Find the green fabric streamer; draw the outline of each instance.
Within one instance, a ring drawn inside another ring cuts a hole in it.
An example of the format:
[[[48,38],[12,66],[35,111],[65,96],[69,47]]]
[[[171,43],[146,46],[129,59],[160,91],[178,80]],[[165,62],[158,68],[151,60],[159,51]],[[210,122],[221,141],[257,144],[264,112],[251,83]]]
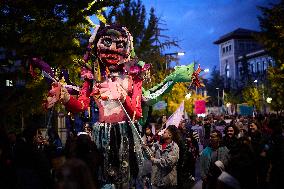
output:
[[[170,91],[173,87],[175,83],[180,82],[191,82],[192,75],[194,72],[194,63],[192,63],[188,65],[176,66],[174,68],[175,70],[170,74],[160,83],[150,89],[146,90],[142,87],[142,99],[144,99],[142,103],[143,110],[142,112],[143,116],[139,121],[140,125],[145,125],[146,122],[148,117],[149,106],[152,106],[160,100],[161,100],[163,95]]]

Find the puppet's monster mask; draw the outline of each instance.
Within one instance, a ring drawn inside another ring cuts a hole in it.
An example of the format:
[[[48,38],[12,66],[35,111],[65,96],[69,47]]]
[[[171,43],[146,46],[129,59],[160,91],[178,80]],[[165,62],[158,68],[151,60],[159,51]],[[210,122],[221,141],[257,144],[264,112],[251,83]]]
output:
[[[129,60],[128,59],[130,52],[130,43],[128,35],[124,30],[119,31],[114,29],[109,29],[104,32],[104,34],[98,39],[97,46],[97,56],[104,65],[109,66],[119,65],[124,63]]]

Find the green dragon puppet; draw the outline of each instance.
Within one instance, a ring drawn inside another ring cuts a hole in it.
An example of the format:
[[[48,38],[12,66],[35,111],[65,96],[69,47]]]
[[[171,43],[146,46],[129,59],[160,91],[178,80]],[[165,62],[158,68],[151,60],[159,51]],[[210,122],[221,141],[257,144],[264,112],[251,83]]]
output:
[[[142,90],[142,104],[143,112],[142,114],[143,116],[139,121],[140,124],[143,125],[145,124],[148,117],[149,107],[154,105],[156,103],[161,100],[162,96],[168,92],[172,89],[175,83],[180,82],[191,82],[190,85],[194,84],[198,87],[202,86],[201,85],[198,76],[201,71],[200,66],[195,72],[194,69],[194,65],[195,63],[188,64],[190,65],[176,66],[174,67],[174,71],[167,76],[162,82],[155,86],[147,90],[146,91],[143,87]]]

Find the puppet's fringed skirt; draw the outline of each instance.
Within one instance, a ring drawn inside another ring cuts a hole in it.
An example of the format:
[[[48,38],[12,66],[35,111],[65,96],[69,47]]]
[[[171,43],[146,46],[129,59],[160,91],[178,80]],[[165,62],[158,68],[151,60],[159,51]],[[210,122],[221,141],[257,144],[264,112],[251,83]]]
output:
[[[139,133],[133,129],[131,125],[127,122],[121,122],[117,123],[95,123],[93,127],[93,133],[94,141],[99,151],[103,157],[103,162],[101,162],[101,166],[99,172],[99,180],[103,183],[119,184],[128,183],[132,180],[137,178],[141,176],[144,160],[142,149],[141,141],[139,139]]]

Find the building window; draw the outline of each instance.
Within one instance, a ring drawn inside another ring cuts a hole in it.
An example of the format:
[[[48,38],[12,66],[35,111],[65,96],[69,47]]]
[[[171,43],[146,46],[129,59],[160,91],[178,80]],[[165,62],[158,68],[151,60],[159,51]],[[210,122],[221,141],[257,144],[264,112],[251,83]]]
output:
[[[6,86],[10,87],[13,86],[13,81],[11,80],[6,80]]]
[[[248,43],[246,43],[246,50],[250,50],[251,49],[251,45],[248,41]]]
[[[229,45],[229,51],[231,51],[231,45]]]
[[[257,71],[257,63],[254,63],[254,69],[253,73],[257,73],[258,69]]]
[[[225,48],[223,46],[222,51],[223,49],[223,55],[225,52]]]
[[[267,69],[267,61],[265,61],[267,60],[263,61],[263,71],[265,72]]]
[[[240,61],[237,66],[237,71],[236,72],[238,77],[241,78],[242,74],[242,64],[241,66]]]
[[[226,63],[225,69],[226,77],[229,78],[230,78],[230,67],[227,61]]]
[[[239,48],[242,52],[244,49],[244,43],[242,41],[239,45]]]

